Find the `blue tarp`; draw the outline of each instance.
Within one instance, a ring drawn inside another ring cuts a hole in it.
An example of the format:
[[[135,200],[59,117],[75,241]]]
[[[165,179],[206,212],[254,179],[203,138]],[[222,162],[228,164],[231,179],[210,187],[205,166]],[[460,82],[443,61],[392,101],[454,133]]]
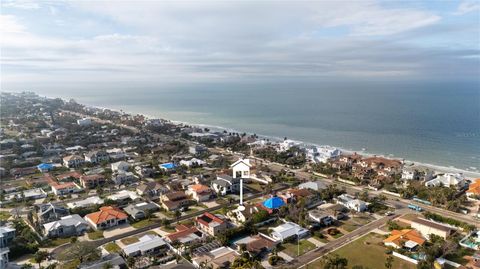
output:
[[[272,197],[263,202],[263,205],[268,208],[271,209],[276,209],[284,205],[285,205],[285,203],[281,198],[277,197]]]
[[[172,169],[176,167],[177,166],[173,163],[166,163],[159,165],[163,168],[168,169]]]
[[[37,168],[41,170],[51,170],[53,169],[53,165],[48,163],[42,163],[38,165]]]

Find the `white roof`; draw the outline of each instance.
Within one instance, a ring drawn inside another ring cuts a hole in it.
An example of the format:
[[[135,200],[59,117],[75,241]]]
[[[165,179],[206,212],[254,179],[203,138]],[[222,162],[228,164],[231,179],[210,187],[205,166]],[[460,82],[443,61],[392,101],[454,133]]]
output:
[[[231,165],[230,167],[234,167],[237,166],[237,165],[242,163],[249,167],[251,167],[250,160],[248,159],[240,159],[238,160]]]
[[[142,252],[147,251],[154,248],[166,245],[166,242],[160,237],[156,235],[147,234],[138,239],[140,241],[129,245],[127,245],[122,249],[125,254],[128,255],[139,251]]]
[[[129,198],[133,200],[140,198],[135,192],[126,190],[121,190],[123,191],[120,191],[107,197],[108,199],[113,200],[121,200]]]
[[[70,208],[85,207],[90,205],[99,204],[103,204],[104,202],[104,200],[97,196],[93,196],[82,200],[74,202],[67,203],[67,206]]]
[[[291,222],[287,222],[283,224],[274,228],[273,229],[272,234],[276,237],[284,239],[290,237],[294,235],[300,235],[305,233],[309,231],[307,230],[295,223]]]

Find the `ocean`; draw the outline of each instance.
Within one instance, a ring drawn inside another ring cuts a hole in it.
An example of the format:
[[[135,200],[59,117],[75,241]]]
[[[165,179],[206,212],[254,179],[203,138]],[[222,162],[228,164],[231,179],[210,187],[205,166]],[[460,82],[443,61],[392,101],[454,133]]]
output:
[[[39,89],[34,91],[50,97],[74,98],[77,102],[89,105],[110,108],[162,118],[194,124],[201,124],[272,137],[288,138],[314,144],[335,146],[348,150],[382,155],[442,166],[451,167],[472,171],[480,171],[480,88],[478,82],[444,82],[440,83],[426,82],[361,82],[317,82],[207,83],[154,86],[123,86],[115,88],[68,90]]]

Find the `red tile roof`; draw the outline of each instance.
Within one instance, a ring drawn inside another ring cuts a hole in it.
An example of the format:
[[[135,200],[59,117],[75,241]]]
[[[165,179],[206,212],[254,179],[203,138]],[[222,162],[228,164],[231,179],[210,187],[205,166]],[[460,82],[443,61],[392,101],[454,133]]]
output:
[[[100,207],[100,211],[88,214],[85,217],[91,220],[93,223],[98,224],[110,219],[119,219],[119,220],[128,218],[127,214],[125,213],[121,210],[117,208],[110,206]]]

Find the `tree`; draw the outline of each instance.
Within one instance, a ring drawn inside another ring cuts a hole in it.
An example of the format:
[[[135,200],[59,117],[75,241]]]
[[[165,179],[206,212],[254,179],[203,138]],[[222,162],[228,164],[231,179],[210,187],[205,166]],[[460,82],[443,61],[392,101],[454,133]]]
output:
[[[179,217],[180,219],[181,213],[178,209],[176,212],[175,210],[175,214],[174,212],[176,220],[178,221]]]
[[[323,259],[323,269],[343,269],[347,268],[348,262],[349,261],[345,258],[341,257],[337,254],[332,254],[325,256]]]
[[[47,259],[49,255],[50,254],[46,251],[40,250],[34,254],[34,258],[35,262],[39,265],[40,268],[41,263]]]
[[[385,264],[385,268],[390,269],[392,268],[393,264],[393,257],[390,255],[389,255],[386,260]]]
[[[34,268],[33,265],[29,264],[30,263],[26,263],[22,265],[21,268],[22,269],[33,269]]]
[[[74,243],[69,246],[61,252],[58,256],[58,260],[63,261],[68,261],[72,260],[77,259],[82,263],[88,260],[97,260],[100,256],[100,252],[95,246],[95,245],[89,242],[79,242]]]

